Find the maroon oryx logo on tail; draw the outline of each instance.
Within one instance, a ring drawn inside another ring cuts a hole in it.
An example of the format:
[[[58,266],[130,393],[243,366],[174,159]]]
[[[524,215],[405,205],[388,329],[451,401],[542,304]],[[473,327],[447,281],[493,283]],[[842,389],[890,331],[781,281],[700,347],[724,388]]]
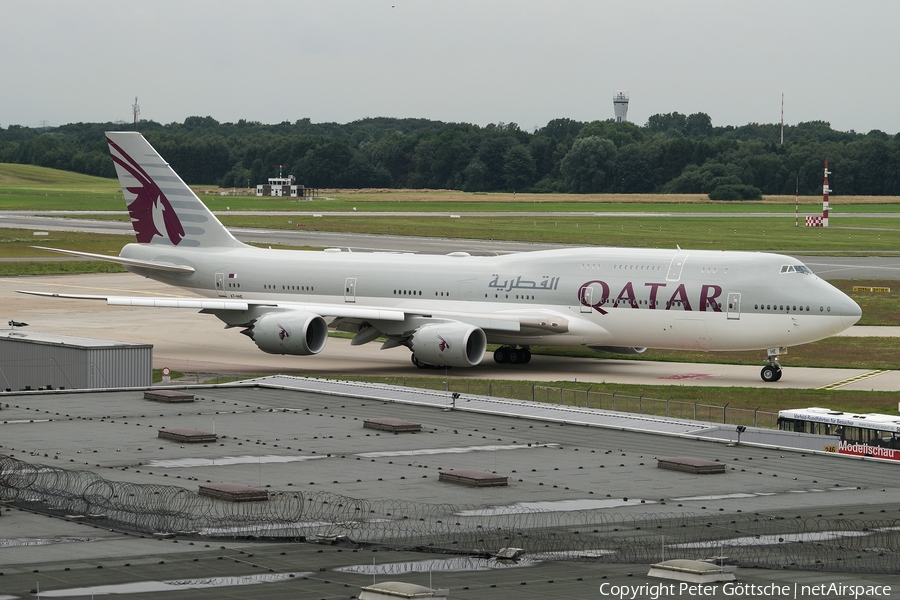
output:
[[[450,349],[451,346],[449,342],[445,340],[446,339],[439,335],[437,337],[439,341],[440,339],[439,346],[439,351],[443,352],[444,351]]]
[[[137,197],[127,206],[138,243],[150,243],[156,235],[167,239],[174,245],[178,245],[185,236],[183,227],[172,205],[157,185],[138,163],[119,146],[107,138],[108,145],[117,152],[112,154],[113,161],[131,174],[142,185],[126,189]]]

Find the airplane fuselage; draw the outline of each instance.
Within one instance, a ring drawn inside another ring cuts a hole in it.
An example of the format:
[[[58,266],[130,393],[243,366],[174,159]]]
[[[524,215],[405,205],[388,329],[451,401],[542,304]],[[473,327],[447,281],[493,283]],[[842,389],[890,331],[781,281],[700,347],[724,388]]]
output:
[[[214,251],[131,244],[122,249],[123,257],[188,264],[196,270],[192,275],[174,275],[131,267],[134,272],[214,298],[350,304],[398,309],[415,308],[419,314],[433,306],[434,313],[467,322],[466,314],[514,315],[523,310],[565,320],[555,331],[548,322],[530,329],[526,323],[517,331],[485,327],[488,342],[502,344],[585,345],[710,350],[748,350],[791,346],[810,342],[846,329],[859,318],[860,309],[852,299],[805,269],[799,261],[781,254],[618,248],[584,248],[542,251],[489,257],[371,253],[293,251],[242,247]],[[405,324],[380,324],[384,333],[402,335]]]

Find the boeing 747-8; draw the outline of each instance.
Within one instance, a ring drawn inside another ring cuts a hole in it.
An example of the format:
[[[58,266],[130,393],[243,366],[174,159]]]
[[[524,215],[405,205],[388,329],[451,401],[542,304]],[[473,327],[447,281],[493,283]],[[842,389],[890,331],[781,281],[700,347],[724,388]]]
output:
[[[815,341],[847,329],[859,320],[862,310],[852,299],[817,276],[795,258],[771,253],[593,247],[542,251],[487,257],[458,252],[440,256],[428,255],[302,251],[256,248],[237,241],[139,132],[109,132],[107,139],[137,239],[114,257],[64,250],[50,250],[121,263],[127,270],[203,296],[157,298],[30,293],[70,298],[104,299],[111,305],[189,308],[212,314],[251,338],[262,351],[275,354],[314,355],[325,349],[329,328],[354,333],[353,346],[383,339],[382,348],[408,346],[415,366],[473,367],[483,361],[488,343],[501,345],[492,355],[498,363],[529,363],[531,345],[582,345],[601,352],[638,353],[647,348],[703,350],[767,350],[768,360],[760,375],[764,381],[779,381],[782,372],[777,358],[788,347]]]

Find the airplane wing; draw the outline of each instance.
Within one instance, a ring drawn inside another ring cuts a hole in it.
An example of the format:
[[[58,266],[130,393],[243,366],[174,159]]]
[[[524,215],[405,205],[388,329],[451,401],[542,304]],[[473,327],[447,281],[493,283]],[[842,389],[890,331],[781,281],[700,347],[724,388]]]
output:
[[[310,355],[319,353],[326,344],[328,327],[355,334],[352,345],[366,344],[384,335],[383,349],[404,345],[412,350],[413,363],[423,369],[434,364],[450,366],[473,366],[481,362],[489,339],[503,340],[506,344],[515,339],[529,345],[548,336],[568,333],[596,340],[612,339],[610,332],[598,324],[573,314],[544,309],[513,309],[501,312],[458,311],[408,306],[397,309],[371,305],[221,298],[181,297],[110,296],[28,291],[17,291],[35,296],[103,301],[112,306],[129,306],[196,309],[203,313],[215,315],[229,327],[243,327],[242,333],[251,338],[262,351],[274,354]],[[531,355],[526,352],[524,361],[510,358],[511,362],[527,362]],[[326,324],[325,316],[335,318]]]
[[[285,309],[312,312],[320,315],[371,320],[401,321],[406,317],[403,311],[373,307],[319,303],[303,303],[256,300],[242,300],[194,297],[156,297],[134,296],[114,296],[58,293],[22,290],[17,290],[18,293],[56,298],[106,301],[109,306],[122,306],[196,309],[208,312],[227,311],[245,311],[253,307],[269,307],[273,309]]]
[[[408,316],[419,316],[458,321],[488,330],[509,332],[513,333],[525,330],[559,333],[569,330],[571,319],[551,311],[512,311],[505,313],[487,313],[452,311],[438,311],[419,309],[398,309],[352,304],[316,303],[193,297],[106,296],[102,295],[75,294],[22,290],[17,289],[17,293],[56,298],[105,301],[109,306],[122,306],[193,309],[211,313],[222,311],[247,311],[252,307],[269,308],[273,310],[297,310],[350,321],[402,321]]]

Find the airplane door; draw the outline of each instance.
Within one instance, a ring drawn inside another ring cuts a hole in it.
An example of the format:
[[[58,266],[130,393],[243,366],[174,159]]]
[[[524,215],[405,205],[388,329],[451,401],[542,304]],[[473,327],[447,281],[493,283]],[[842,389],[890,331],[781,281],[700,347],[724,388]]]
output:
[[[592,286],[587,286],[583,291],[581,296],[581,300],[580,313],[591,313],[592,309]]]
[[[345,302],[350,303],[355,303],[355,289],[357,278],[347,278],[345,282]]]
[[[474,283],[478,280],[474,279],[458,280],[458,293],[457,298],[467,301],[471,301],[475,300]]]
[[[670,264],[666,278],[667,281],[678,281],[681,276],[682,270],[688,255],[686,254],[676,254],[673,258]]]
[[[727,299],[727,319],[732,320],[740,320],[740,305],[741,293],[729,293]]]
[[[217,295],[221,297],[225,297],[226,293],[224,287],[224,273],[215,273],[215,286]]]

